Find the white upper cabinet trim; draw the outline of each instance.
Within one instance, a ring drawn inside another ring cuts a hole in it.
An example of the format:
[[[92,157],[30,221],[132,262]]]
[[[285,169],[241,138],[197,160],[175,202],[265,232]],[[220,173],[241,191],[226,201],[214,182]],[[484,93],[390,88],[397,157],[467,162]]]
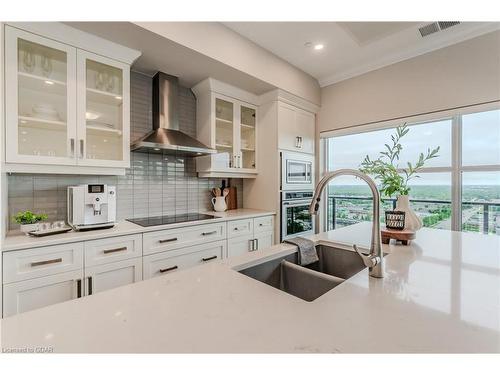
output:
[[[111,167],[119,167],[128,168],[130,164],[130,69],[129,65],[82,50],[78,50],[77,59],[77,75],[78,79],[77,96],[77,132],[78,138],[76,155],[78,155],[77,164],[84,166]],[[87,141],[86,137],[87,131],[86,115],[87,109],[87,75],[86,71],[87,59],[110,66],[118,68],[122,71],[122,106],[121,113],[122,125],[122,160],[90,159],[86,153],[86,149]]]
[[[91,52],[131,65],[141,56],[141,52],[118,44],[91,34],[82,31],[59,22],[9,22],[5,24],[28,31],[32,33],[41,35],[54,40]]]
[[[43,23],[16,23],[5,25],[5,91],[9,93],[5,100],[6,106],[6,171],[22,173],[65,173],[122,175],[130,165],[130,65],[141,53],[58,23]],[[87,78],[86,64],[90,59],[93,63],[108,65],[112,73],[111,83],[118,78],[121,90],[108,90],[87,89]],[[19,69],[19,38],[35,45],[22,47],[24,51],[34,48],[35,70],[27,70],[25,66]],[[31,109],[44,104],[55,106],[61,121],[56,121],[50,117],[32,116]],[[87,106],[88,94],[102,119],[99,124],[87,124]],[[92,146],[96,152],[86,156],[87,137],[92,133]],[[49,80],[41,66],[44,55],[48,59],[50,67]],[[57,148],[50,148],[50,143],[45,137],[58,133]],[[48,49],[63,51],[65,59],[52,57],[59,54]],[[41,132],[45,138],[37,143],[36,132]],[[27,139],[20,151],[21,136]],[[46,48],[49,52],[39,52],[37,48]],[[66,70],[66,76],[64,80],[63,66]],[[107,154],[105,146],[112,151]],[[26,91],[26,97],[19,96]],[[103,145],[99,142],[102,136]]]
[[[76,49],[70,46],[36,35],[14,28],[5,26],[5,87],[9,94],[5,97],[6,109],[6,162],[19,163],[71,165],[75,163],[75,158],[70,154],[71,140],[76,138],[76,102],[73,95],[76,91]],[[36,156],[18,153],[19,139],[18,132],[19,114],[19,93],[18,86],[19,82],[18,59],[18,40],[21,39],[58,50],[63,51],[66,55],[66,95],[66,109],[67,113],[66,117],[67,151],[67,157],[42,156],[38,155]]]

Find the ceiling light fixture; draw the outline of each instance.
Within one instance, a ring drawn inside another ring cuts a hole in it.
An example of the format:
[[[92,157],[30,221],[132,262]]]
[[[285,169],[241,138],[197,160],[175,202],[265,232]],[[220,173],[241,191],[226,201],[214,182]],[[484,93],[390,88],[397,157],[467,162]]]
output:
[[[321,50],[325,47],[324,46],[323,44],[316,44],[315,46],[314,44],[314,49],[317,50]]]

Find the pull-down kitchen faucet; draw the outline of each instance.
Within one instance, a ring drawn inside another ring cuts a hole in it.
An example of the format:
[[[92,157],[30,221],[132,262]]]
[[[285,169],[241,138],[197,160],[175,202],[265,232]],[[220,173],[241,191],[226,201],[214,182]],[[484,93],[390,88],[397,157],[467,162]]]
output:
[[[315,193],[310,208],[310,213],[316,215],[320,206],[321,195],[326,186],[329,181],[338,176],[347,175],[358,177],[365,181],[370,188],[373,198],[373,219],[371,239],[370,252],[369,254],[364,254],[358,249],[356,245],[352,246],[362,259],[364,264],[368,267],[370,276],[378,278],[384,277],[384,261],[381,244],[380,223],[380,218],[379,214],[380,208],[380,194],[373,180],[367,175],[359,171],[352,169],[341,169],[339,170],[327,173],[319,182],[315,189]]]

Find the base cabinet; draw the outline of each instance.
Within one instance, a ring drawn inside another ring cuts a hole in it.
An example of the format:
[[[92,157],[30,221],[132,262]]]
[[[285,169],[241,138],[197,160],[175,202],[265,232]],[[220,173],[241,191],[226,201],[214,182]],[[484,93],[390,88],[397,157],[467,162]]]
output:
[[[10,316],[43,307],[77,298],[83,295],[82,286],[83,274],[83,270],[79,270],[64,273],[3,285],[3,295],[4,305],[3,307],[4,317]]]
[[[143,273],[144,279],[155,277],[174,272],[178,270],[200,265],[215,260],[223,258],[226,253],[226,241],[217,241],[210,243],[173,250],[146,256],[143,259]]]
[[[227,241],[228,257],[238,256],[254,250],[254,244],[255,244],[253,235],[247,236],[232,238]]]
[[[142,280],[142,258],[135,258],[122,261],[96,266],[85,268],[85,295],[89,295],[129,284]]]
[[[251,251],[268,248],[274,245],[274,220],[273,216],[264,216],[251,219],[229,221],[228,225],[227,256],[230,257],[241,255]]]
[[[256,241],[255,248],[255,250],[258,250],[267,248],[273,246],[274,242],[274,232],[269,232],[265,233],[261,233],[257,234],[254,236]]]

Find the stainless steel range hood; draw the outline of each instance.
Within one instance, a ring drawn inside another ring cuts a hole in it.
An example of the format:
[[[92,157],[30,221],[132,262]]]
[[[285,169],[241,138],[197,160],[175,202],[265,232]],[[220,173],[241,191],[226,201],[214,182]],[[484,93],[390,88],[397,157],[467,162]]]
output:
[[[141,152],[174,153],[180,155],[191,155],[196,156],[216,153],[216,150],[208,147],[192,137],[184,133],[179,130],[178,104],[178,78],[161,72],[158,72],[153,78],[153,130],[131,144],[131,150]]]

